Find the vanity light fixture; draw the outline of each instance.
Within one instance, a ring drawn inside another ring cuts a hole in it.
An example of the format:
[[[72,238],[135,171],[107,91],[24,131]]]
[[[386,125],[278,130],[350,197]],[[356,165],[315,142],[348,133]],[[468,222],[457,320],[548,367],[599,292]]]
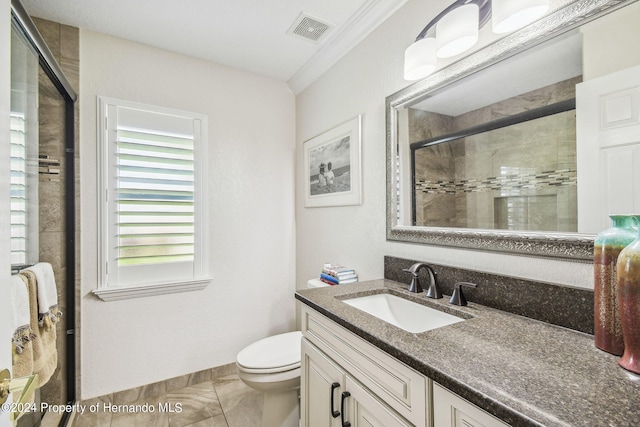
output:
[[[494,33],[504,33],[514,31],[543,16],[549,8],[549,0],[492,0],[492,28]]]
[[[425,37],[418,40],[406,49],[405,54],[404,76],[405,80],[417,80],[434,72],[437,68],[436,61],[436,39],[433,37]]]
[[[478,40],[479,31],[491,18],[493,33],[504,33],[513,31],[526,25],[543,16],[549,8],[549,0],[456,0],[426,25],[417,37],[415,42],[405,50],[404,77],[407,81],[422,79],[437,70],[437,58],[449,58],[459,55],[474,46]]]
[[[455,56],[467,50],[476,44],[478,40],[479,30],[479,8],[477,4],[469,3],[460,6],[454,9],[441,18],[436,25],[437,58],[447,58]]]

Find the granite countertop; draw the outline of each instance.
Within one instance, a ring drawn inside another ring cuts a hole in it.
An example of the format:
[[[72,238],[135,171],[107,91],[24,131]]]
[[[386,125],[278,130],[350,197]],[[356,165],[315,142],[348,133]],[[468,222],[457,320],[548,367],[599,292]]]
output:
[[[448,295],[439,300],[427,299],[424,293],[412,294],[406,291],[407,285],[383,279],[352,284],[296,291],[296,298],[411,367],[512,426],[640,426],[640,377],[617,366],[618,358],[595,348],[593,336],[472,303],[465,307],[457,307],[448,303]],[[388,291],[469,319],[462,322],[417,334],[407,332],[346,304],[341,299]]]

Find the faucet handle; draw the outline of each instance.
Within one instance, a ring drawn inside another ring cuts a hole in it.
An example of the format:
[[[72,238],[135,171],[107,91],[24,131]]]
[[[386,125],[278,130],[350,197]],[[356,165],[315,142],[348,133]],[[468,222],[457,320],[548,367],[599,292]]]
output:
[[[411,269],[405,269],[402,271],[412,274],[412,279],[409,288],[408,287],[409,292],[418,293],[424,292],[421,286],[418,274],[418,272]]]
[[[413,275],[414,277],[418,275],[419,274],[415,271],[411,269],[404,269],[401,271],[406,272],[407,272]]]
[[[454,290],[449,303],[461,306],[466,306],[467,302],[462,291],[462,286],[474,288],[478,287],[476,284],[468,282],[457,282],[454,286]]]

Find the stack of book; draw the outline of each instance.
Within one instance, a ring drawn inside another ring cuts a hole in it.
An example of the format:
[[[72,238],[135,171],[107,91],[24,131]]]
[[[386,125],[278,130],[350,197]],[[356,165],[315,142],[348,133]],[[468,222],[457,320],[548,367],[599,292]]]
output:
[[[357,282],[358,281],[358,277],[356,273],[353,269],[337,265],[325,264],[322,271],[320,276],[320,280],[331,285],[339,285]]]

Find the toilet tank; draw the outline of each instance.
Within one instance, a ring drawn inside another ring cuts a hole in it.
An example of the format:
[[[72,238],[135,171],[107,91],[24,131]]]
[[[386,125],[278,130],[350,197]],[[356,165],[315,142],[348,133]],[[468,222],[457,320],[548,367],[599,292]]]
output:
[[[309,279],[307,283],[307,288],[315,288],[324,287],[331,286],[323,282],[319,279]]]

